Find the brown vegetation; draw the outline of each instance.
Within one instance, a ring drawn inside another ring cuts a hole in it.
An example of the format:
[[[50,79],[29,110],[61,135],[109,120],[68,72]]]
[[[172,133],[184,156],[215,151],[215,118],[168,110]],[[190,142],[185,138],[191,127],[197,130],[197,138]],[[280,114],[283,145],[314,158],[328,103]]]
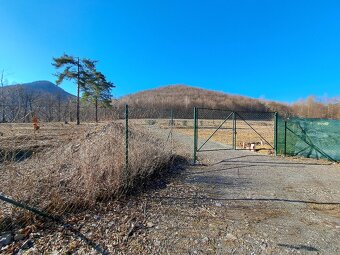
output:
[[[171,109],[175,118],[192,118],[193,112],[193,107],[203,107],[221,109],[228,109],[232,111],[269,112],[277,112],[284,117],[296,116],[314,118],[331,118],[335,119],[340,118],[340,103],[339,98],[327,99],[321,102],[311,96],[305,100],[301,100],[293,104],[286,104],[278,102],[255,99],[247,97],[229,94],[182,85],[173,85],[144,91],[123,97],[119,100],[113,102],[114,107],[110,109],[106,108],[99,109],[99,120],[111,120],[115,118],[119,115],[123,116],[125,104],[129,104],[131,110],[130,114],[132,118],[169,118]],[[55,95],[32,90],[26,90],[22,87],[18,86],[9,86],[2,96],[6,99],[1,106],[5,121],[10,122],[31,122],[34,114],[43,122],[53,122],[58,121],[71,122],[76,120],[76,103],[72,97],[68,98],[63,97],[59,94]],[[94,106],[90,104],[81,104],[80,120],[86,122],[95,120],[95,113]]]
[[[310,96],[305,100],[301,100],[293,104],[291,107],[294,114],[300,117],[315,118],[323,118],[340,119],[340,102],[339,98],[326,99],[323,103],[316,100],[316,98],[312,96]]]
[[[314,97],[310,97],[304,101],[300,101],[292,105],[277,102],[255,99],[243,96],[233,95],[215,91],[202,89],[183,85],[173,85],[145,91],[123,97],[117,104],[119,107],[128,104],[139,111],[136,115],[140,115],[146,117],[162,117],[169,116],[169,110],[172,108],[175,118],[192,118],[192,111],[193,107],[203,107],[221,109],[228,109],[234,111],[246,111],[273,112],[277,111],[281,116],[288,117],[290,116],[328,118],[340,118],[340,104],[339,100],[335,98],[323,103],[316,101]],[[151,112],[147,109],[154,109],[155,111]]]
[[[0,165],[2,173],[1,184],[1,192],[19,201],[23,201],[34,207],[56,214],[92,207],[96,202],[114,198],[144,185],[150,177],[160,174],[172,167],[174,158],[161,141],[139,130],[138,131],[130,130],[129,149],[130,156],[128,169],[125,168],[125,157],[124,126],[118,123],[111,123],[92,129],[87,129],[70,141],[48,150],[43,151],[24,161]]]
[[[124,97],[119,101],[118,105],[129,104],[129,106],[140,109],[158,109],[159,111],[167,109],[172,109],[175,117],[183,117],[188,118],[192,117],[192,111],[193,107],[203,107],[225,109],[236,111],[271,111],[270,105],[255,99],[240,96],[230,95],[223,93],[202,89],[181,85],[174,85],[141,92]]]

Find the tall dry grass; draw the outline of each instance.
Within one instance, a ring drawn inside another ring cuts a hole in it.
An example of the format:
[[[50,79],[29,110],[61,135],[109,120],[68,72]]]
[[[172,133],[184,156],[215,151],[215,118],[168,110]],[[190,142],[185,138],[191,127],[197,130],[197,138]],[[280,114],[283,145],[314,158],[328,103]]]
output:
[[[174,165],[174,157],[163,141],[141,130],[129,130],[129,162],[128,169],[125,168],[125,134],[123,125],[118,123],[110,123],[95,131],[88,131],[81,136],[56,148],[51,149],[19,163],[2,166],[1,193],[55,215],[59,215],[68,212],[90,208],[100,201],[116,198],[144,185],[150,178],[164,173]]]

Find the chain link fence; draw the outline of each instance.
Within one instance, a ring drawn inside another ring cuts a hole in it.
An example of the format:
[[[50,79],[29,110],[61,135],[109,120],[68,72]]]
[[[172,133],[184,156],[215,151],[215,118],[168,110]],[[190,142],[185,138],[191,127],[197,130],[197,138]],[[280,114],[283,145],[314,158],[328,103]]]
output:
[[[81,235],[91,249],[96,249],[82,232],[72,226],[77,226],[76,215],[85,211],[91,213],[101,203],[107,203],[112,200],[143,190],[150,181],[165,175],[188,155],[188,149],[180,144],[181,138],[186,137],[187,145],[192,144],[192,135],[182,134],[176,130],[190,128],[189,119],[185,119],[181,116],[177,117],[171,109],[142,109],[135,107],[122,106],[110,108],[107,121],[97,123],[84,122],[80,125],[62,122],[51,122],[39,116],[39,129],[35,129],[35,123],[0,123],[0,235],[1,239],[0,250],[5,252],[21,250],[30,246],[35,239],[36,226],[40,226],[38,231],[44,231],[46,224],[57,225]]]

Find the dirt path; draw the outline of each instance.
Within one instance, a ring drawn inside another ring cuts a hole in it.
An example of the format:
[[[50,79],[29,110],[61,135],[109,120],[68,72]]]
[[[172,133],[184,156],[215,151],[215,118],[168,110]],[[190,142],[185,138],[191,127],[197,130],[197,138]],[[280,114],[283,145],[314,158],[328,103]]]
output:
[[[271,156],[266,156],[246,151],[221,151],[219,152],[207,152],[199,154],[200,162],[209,162],[209,165],[192,167],[184,173],[178,185],[186,185],[188,190],[195,189],[184,197],[165,196],[160,199],[164,205],[176,205],[178,209],[171,209],[162,215],[163,221],[159,223],[168,231],[170,225],[171,232],[163,233],[167,238],[163,240],[162,253],[173,252],[182,250],[184,254],[292,254],[300,253],[305,254],[340,254],[340,175],[339,165],[309,160],[283,159]],[[193,140],[180,134],[174,134],[174,138],[179,140],[182,144],[187,141],[186,145],[188,149]],[[211,143],[207,146],[223,148],[223,145]]]

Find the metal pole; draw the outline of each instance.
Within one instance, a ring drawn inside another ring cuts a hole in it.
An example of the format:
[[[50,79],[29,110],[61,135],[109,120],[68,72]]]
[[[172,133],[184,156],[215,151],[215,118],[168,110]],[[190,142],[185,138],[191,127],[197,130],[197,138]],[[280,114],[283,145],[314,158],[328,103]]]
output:
[[[76,111],[77,125],[81,124],[80,123],[80,60],[78,56],[77,67],[77,113]]]
[[[284,121],[284,156],[286,156],[286,151],[287,137],[287,121]]]
[[[55,221],[60,221],[60,219],[56,217],[50,215],[46,213],[28,205],[14,200],[1,194],[0,195],[0,200],[1,200],[8,203],[20,208],[23,209],[27,210],[33,213],[42,217],[48,218]]]
[[[279,155],[278,154],[278,135],[277,137],[278,133],[278,114],[276,111],[274,114],[274,144],[275,156]]]
[[[174,122],[173,115],[173,111],[171,108],[171,124],[170,131],[171,147],[171,155],[173,152],[173,130]]]
[[[197,154],[196,156],[197,150],[197,109],[198,108],[194,107],[194,140],[193,157],[193,164],[196,164]]]
[[[125,107],[125,171],[127,175],[128,171],[128,141],[129,139],[128,130],[129,132],[128,127],[128,104],[126,104]]]
[[[236,150],[236,115],[234,111],[233,114],[233,149]]]

